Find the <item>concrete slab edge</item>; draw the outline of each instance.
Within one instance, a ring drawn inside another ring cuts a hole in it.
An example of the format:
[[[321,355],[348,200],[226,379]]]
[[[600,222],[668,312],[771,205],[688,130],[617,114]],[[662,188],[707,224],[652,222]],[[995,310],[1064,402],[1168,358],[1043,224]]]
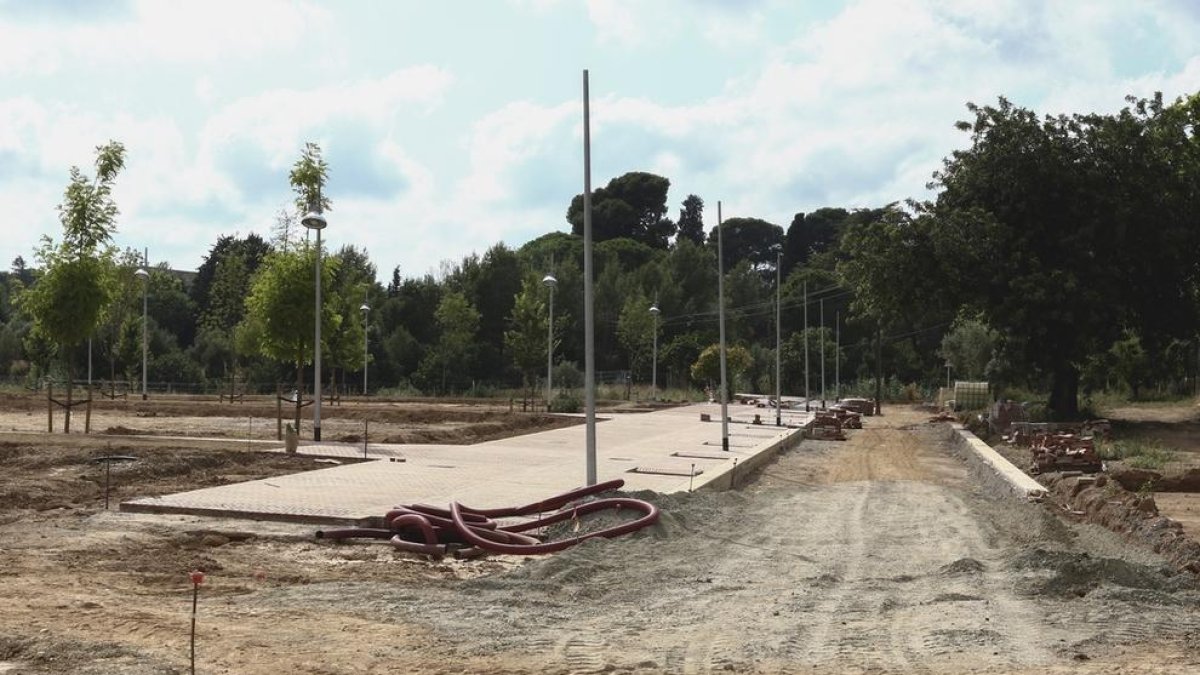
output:
[[[805,436],[803,427],[788,429],[788,433],[768,446],[747,457],[739,457],[736,466],[731,462],[728,466],[722,465],[721,470],[697,482],[692,491],[722,491],[732,489],[747,473],[762,466],[774,458],[779,452],[797,445]]]
[[[1022,471],[960,424],[947,425],[949,439],[957,455],[967,463],[973,475],[977,477],[987,490],[1001,497],[1022,499],[1028,501],[1040,501],[1047,495],[1047,489]]]
[[[349,527],[368,527],[376,525],[380,517],[342,517],[327,515],[303,514],[269,511],[259,511],[231,508],[215,508],[172,504],[156,502],[151,499],[122,502],[119,507],[120,512],[134,513],[186,515],[249,520],[255,520]]]

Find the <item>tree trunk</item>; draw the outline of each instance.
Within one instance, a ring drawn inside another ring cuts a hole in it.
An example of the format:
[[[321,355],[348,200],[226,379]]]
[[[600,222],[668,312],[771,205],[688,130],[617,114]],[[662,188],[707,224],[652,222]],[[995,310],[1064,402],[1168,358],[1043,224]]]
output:
[[[1052,388],[1049,406],[1053,416],[1056,420],[1073,420],[1079,417],[1078,397],[1079,379],[1078,369],[1073,365],[1065,362],[1059,364],[1054,370],[1052,378]]]

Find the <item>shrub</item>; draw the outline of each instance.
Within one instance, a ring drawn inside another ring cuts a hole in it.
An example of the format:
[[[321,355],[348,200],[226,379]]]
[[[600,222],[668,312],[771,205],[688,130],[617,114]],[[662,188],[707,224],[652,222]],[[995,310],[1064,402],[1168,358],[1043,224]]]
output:
[[[1135,440],[1118,440],[1120,441],[1102,442],[1098,444],[1097,451],[1101,458],[1107,460],[1123,460],[1128,466],[1144,469],[1161,469],[1174,458],[1173,453],[1168,449],[1154,443]]]
[[[582,409],[582,405],[579,399],[572,394],[560,393],[551,400],[549,407],[550,412],[555,413],[579,413]]]

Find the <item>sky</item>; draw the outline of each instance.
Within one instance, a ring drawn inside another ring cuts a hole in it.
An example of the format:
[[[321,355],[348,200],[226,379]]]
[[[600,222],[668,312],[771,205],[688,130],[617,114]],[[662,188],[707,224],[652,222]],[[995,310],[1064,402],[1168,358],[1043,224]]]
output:
[[[1177,98],[1200,90],[1200,3],[1189,0],[507,0],[307,2],[303,0],[0,0],[0,206],[5,216],[0,268],[21,255],[31,264],[41,236],[61,237],[57,208],[73,165],[92,175],[95,146],[119,139],[127,148],[126,168],[116,179],[117,246],[149,249],[151,263],[194,270],[220,235],[269,234],[279,211],[292,205],[287,175],[307,140],[319,143],[331,168],[326,193],[334,203],[323,238],[334,249],[350,244],[367,251],[385,280],[397,265],[404,277],[424,275],[502,241],[513,248],[550,231],[571,231],[564,217],[571,198],[583,190],[582,72],[590,72],[593,188],[627,171],[650,171],[670,178],[670,216],[689,193],[704,198],[706,226],[715,226],[718,199],[724,216],[759,217],[787,228],[795,213],[825,207],[868,208],[931,195],[927,184],[946,156],[969,141],[953,124],[968,117],[966,103],[992,104],[1001,96],[1043,114],[1113,112],[1126,105],[1125,96]]]

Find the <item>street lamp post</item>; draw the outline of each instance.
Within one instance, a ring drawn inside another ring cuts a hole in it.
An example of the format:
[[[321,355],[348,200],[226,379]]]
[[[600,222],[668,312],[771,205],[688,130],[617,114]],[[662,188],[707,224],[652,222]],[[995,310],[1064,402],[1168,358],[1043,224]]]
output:
[[[364,354],[363,377],[363,395],[366,396],[368,392],[368,372],[369,350],[368,332],[369,324],[369,312],[371,308],[365,300],[360,309],[364,314],[364,320],[363,324],[364,330]]]
[[[149,272],[144,268],[136,270],[135,275],[142,281],[143,289],[143,311],[142,334],[142,400],[148,400],[147,385],[147,360],[148,352],[147,329],[147,310],[148,284]]]
[[[653,337],[652,360],[652,398],[657,398],[657,347],[658,319],[660,312],[656,302],[650,307],[649,311],[653,317]]]
[[[782,426],[781,416],[782,406],[781,367],[781,278],[782,252],[778,251],[777,257],[776,271],[777,275],[776,311],[775,323],[776,331],[776,363],[775,375],[776,393],[776,426]]]
[[[321,306],[321,232],[327,225],[327,221],[323,215],[319,195],[315,204],[308,213],[304,215],[301,222],[307,228],[316,232],[315,295],[314,396],[314,422],[313,437],[318,443],[321,439]]]
[[[720,386],[721,419],[722,429],[722,451],[729,452],[728,414],[727,409],[727,372],[726,349],[725,320],[725,298],[723,281],[724,277],[723,258],[723,248],[722,203],[718,200],[717,209],[718,213],[717,236],[718,249],[717,253],[718,271],[718,304],[719,326]]]
[[[553,275],[548,274],[543,278],[542,283],[549,291],[549,298],[547,364],[546,397],[547,410],[549,409],[552,396],[553,340],[553,318],[554,296],[557,280]]]

